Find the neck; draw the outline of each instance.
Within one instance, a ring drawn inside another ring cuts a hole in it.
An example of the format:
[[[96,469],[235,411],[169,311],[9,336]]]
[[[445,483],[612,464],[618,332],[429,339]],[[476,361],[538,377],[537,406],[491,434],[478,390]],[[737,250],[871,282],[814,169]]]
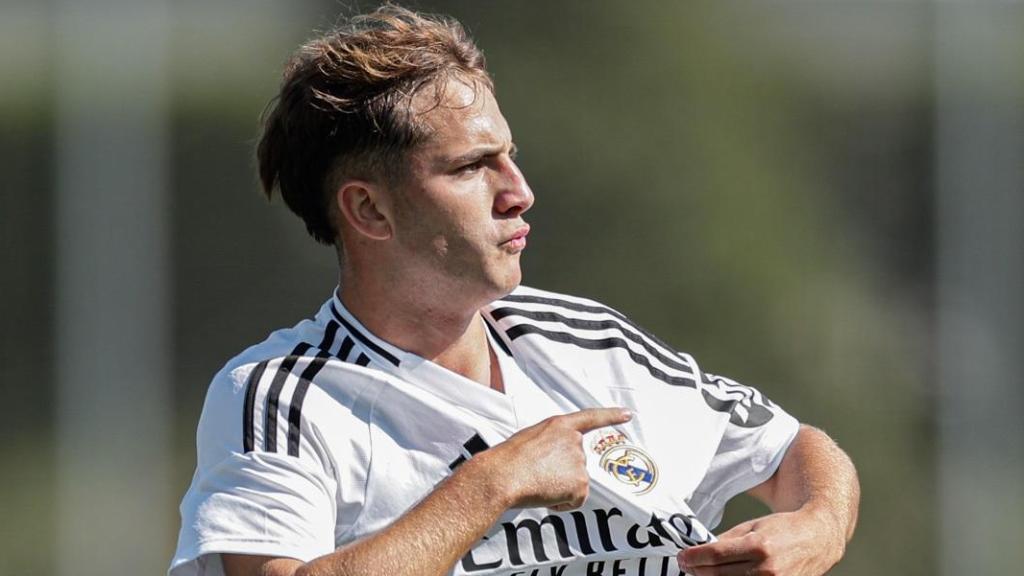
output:
[[[501,389],[500,377],[496,383],[492,377],[498,370],[492,370],[492,365],[496,365],[488,344],[485,326],[477,308],[465,309],[449,306],[458,303],[458,297],[439,298],[423,301],[416,298],[416,290],[384,290],[362,284],[358,277],[348,276],[339,291],[343,305],[377,336],[406,351],[414,353],[445,368],[484,385]]]

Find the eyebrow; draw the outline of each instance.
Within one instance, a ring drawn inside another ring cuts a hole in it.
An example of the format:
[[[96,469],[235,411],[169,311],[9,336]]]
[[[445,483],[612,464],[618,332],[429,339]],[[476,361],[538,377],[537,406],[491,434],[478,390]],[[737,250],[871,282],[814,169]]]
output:
[[[442,157],[441,162],[446,165],[458,165],[467,164],[482,158],[499,154],[503,151],[502,145],[482,145],[476,147],[465,153],[452,157]],[[514,143],[509,146],[509,154],[514,157],[518,151],[517,147]]]

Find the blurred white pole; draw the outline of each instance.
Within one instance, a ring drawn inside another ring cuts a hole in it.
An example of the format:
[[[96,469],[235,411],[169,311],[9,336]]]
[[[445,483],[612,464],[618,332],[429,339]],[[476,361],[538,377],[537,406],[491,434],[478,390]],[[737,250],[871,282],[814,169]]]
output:
[[[935,32],[938,270],[938,365],[940,443],[939,480],[941,539],[938,551],[915,551],[919,554],[938,553],[942,574],[951,576],[1020,574],[1024,567],[1024,224],[1024,13],[1024,4],[1013,2],[941,1],[936,4]]]
[[[56,317],[57,401],[58,575],[162,574],[166,569],[175,536],[168,477],[172,406],[168,375],[170,354],[168,209],[167,44],[168,10],[163,0],[60,0],[55,3],[56,175]]]

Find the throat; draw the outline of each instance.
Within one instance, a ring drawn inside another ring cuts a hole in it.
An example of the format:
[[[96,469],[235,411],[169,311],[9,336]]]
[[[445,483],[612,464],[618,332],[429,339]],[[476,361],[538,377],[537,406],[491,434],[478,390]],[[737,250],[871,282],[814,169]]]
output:
[[[505,393],[505,385],[500,363],[496,353],[489,341],[485,339],[483,344],[486,348],[486,353],[480,361],[456,366],[446,366],[443,360],[438,359],[439,364],[468,379],[501,393]]]
[[[504,394],[505,392],[504,382],[499,360],[492,346],[488,343],[488,348],[490,361],[489,364],[489,384],[492,389],[496,391]]]
[[[487,335],[483,319],[478,317],[470,326],[462,338],[441,353],[431,359],[434,363],[471,381],[504,394],[505,388],[499,359]]]

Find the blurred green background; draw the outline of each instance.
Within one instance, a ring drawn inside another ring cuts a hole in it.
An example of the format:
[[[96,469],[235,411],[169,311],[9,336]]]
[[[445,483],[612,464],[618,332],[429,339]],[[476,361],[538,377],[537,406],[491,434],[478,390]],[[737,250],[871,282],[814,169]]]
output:
[[[407,5],[460,18],[483,48],[537,201],[527,218],[534,227],[524,261],[526,284],[603,300],[695,357],[708,369],[757,386],[801,419],[825,429],[850,453],[861,475],[863,502],[859,530],[837,575],[953,575],[952,561],[979,525],[997,535],[985,564],[955,574],[1008,574],[1024,560],[1020,376],[1022,257],[1020,217],[1023,156],[1024,10],[1019,3],[979,4],[964,14],[951,4],[916,2],[490,2],[425,0]],[[165,430],[154,436],[114,417],[96,437],[159,439],[143,449],[163,465],[152,477],[139,476],[130,459],[104,464],[109,472],[158,487],[144,502],[97,494],[95,507],[69,509],[60,496],[78,481],[61,456],[78,445],[59,438],[69,408],[60,391],[94,384],[55,369],[68,354],[59,311],[75,298],[62,281],[63,225],[80,217],[75,209],[58,216],[69,195],[89,204],[89,187],[78,190],[61,165],[67,90],[83,91],[81,66],[67,66],[66,31],[136,28],[136,40],[110,50],[130,63],[147,38],[133,2],[86,2],[68,14],[67,3],[0,2],[0,162],[1,174],[0,359],[5,415],[0,421],[0,574],[110,574],[110,561],[128,573],[163,573],[173,551],[178,522],[176,507],[194,469],[194,431],[208,380],[228,358],[273,330],[311,314],[337,282],[333,253],[315,244],[279,201],[269,205],[258,192],[252,159],[260,112],[274,93],[282,65],[294,46],[344,13],[374,7],[374,2],[161,2],[159,47],[158,96],[98,72],[83,75],[102,122],[118,122],[120,107],[157,98],[160,182],[132,181],[124,194],[158,193],[161,329],[165,334],[158,417],[141,424]],[[942,391],[960,332],[946,320],[944,302],[977,297],[972,282],[958,282],[965,263],[987,255],[977,273],[993,286],[975,325],[993,324],[992,372],[953,380],[954,389],[995,387],[977,411],[961,419]],[[996,163],[1007,177],[993,182],[944,173],[943,161],[966,154]],[[943,440],[947,424],[979,433],[977,467],[965,467]],[[119,536],[107,542],[95,534],[86,554],[68,554],[82,525]],[[988,232],[967,255],[943,248],[975,227]],[[723,527],[761,511],[751,501],[732,504]],[[959,482],[976,482],[980,499],[951,505]],[[99,214],[89,226],[110,226],[123,250],[136,240]],[[973,59],[959,50],[978,37],[995,39]],[[125,540],[137,526],[147,526],[147,547]],[[978,125],[996,136],[978,146],[970,134]],[[961,204],[976,210],[967,222],[956,219]],[[956,506],[982,514],[964,521]],[[118,62],[102,62],[96,70],[118,70]],[[134,355],[130,341],[117,353]],[[132,291],[131,274],[118,282]],[[96,154],[106,153],[99,133]]]

